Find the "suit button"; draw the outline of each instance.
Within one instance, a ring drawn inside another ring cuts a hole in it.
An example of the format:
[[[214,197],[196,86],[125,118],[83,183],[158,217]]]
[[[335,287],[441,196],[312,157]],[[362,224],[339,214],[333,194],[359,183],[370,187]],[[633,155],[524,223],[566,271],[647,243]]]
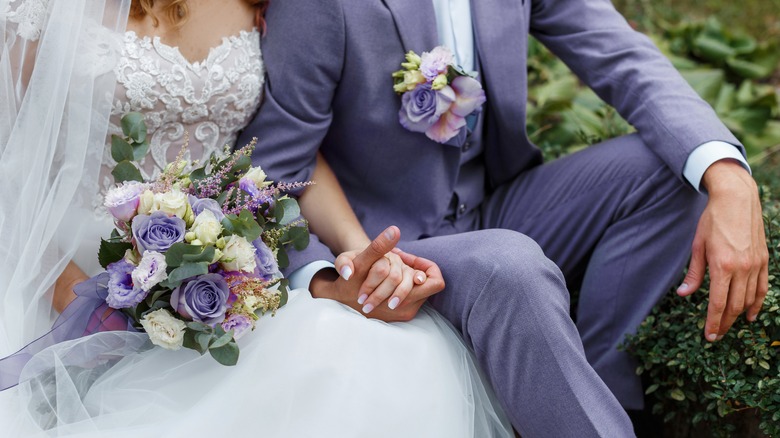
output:
[[[458,208],[458,213],[459,215],[463,215],[467,210],[467,206],[464,202],[464,204],[460,204]]]
[[[465,152],[471,149],[472,145],[471,141],[466,141],[463,146],[463,151]]]

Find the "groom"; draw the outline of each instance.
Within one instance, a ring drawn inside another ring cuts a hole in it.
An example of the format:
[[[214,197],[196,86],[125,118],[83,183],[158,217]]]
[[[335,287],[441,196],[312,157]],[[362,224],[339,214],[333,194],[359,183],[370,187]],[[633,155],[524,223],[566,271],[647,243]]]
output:
[[[677,281],[694,242],[689,273],[677,292],[687,295],[698,289],[708,266],[711,276],[710,304],[704,334],[710,342],[719,339],[742,312],[755,319],[767,290],[766,253],[758,194],[743,157],[744,149],[645,36],[635,33],[607,0],[284,0],[271,2],[267,15],[268,33],[262,44],[268,75],[264,105],[238,144],[253,136],[260,138],[255,158],[274,180],[301,181],[310,177],[319,150],[334,170],[366,231],[373,236],[392,223],[402,230],[401,249],[434,261],[441,268],[447,287],[428,301],[457,327],[487,373],[515,428],[524,436],[631,436],[631,426],[617,401],[626,409],[642,408],[642,390],[631,358],[615,349],[627,333],[632,332],[669,287]],[[541,153],[526,137],[526,56],[529,33],[539,39],[636,128],[639,133],[608,141],[542,166]],[[402,127],[397,116],[402,101],[395,93],[391,76],[410,49],[419,54],[440,45],[448,46],[463,69],[477,72],[488,98],[467,132],[444,145]],[[291,271],[300,268],[315,295],[323,296],[335,279],[330,251],[314,238],[308,250],[291,257]],[[567,285],[580,291],[576,327],[570,318]],[[330,295],[354,307],[356,298],[345,292]]]

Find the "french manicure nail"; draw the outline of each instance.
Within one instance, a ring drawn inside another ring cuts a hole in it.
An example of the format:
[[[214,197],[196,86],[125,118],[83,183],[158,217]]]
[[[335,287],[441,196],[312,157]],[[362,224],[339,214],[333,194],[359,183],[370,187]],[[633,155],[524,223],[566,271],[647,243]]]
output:
[[[364,304],[368,297],[368,295],[367,294],[363,294],[359,296],[358,300],[358,304],[362,305],[363,304]]]
[[[348,266],[343,266],[340,273],[341,276],[345,281],[349,279],[353,273],[351,268]]]
[[[423,283],[425,280],[425,276],[423,274],[419,273],[416,276],[416,278],[419,283]]]
[[[362,308],[363,313],[367,314],[371,312],[374,308],[374,307],[371,303],[367,304]]]
[[[706,336],[709,341],[713,341],[717,340],[717,335],[714,333],[712,333]]]
[[[689,286],[687,283],[683,283],[678,287],[678,291],[680,292],[684,292],[688,290]]]
[[[396,297],[394,297],[389,301],[388,306],[391,310],[394,310],[398,305],[400,301],[400,298]]]
[[[395,236],[395,233],[393,228],[388,228],[384,233],[385,238],[389,240],[393,240]]]

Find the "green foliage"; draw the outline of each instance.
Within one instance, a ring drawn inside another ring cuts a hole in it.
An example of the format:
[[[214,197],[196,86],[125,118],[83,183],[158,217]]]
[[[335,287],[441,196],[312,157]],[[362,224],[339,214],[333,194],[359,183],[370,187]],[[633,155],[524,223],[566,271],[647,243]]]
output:
[[[147,137],[147,130],[142,113],[131,112],[122,117],[121,124],[124,136],[112,135],[111,142],[111,156],[118,163],[112,173],[116,182],[135,181],[144,182],[138,167],[132,162],[141,160],[147,153],[149,149],[149,143]]]
[[[208,325],[199,322],[193,321],[187,323],[184,336],[184,347],[196,350],[201,354],[204,354],[208,351],[214,359],[222,365],[231,366],[237,363],[239,356],[239,349],[236,342],[233,338],[234,334],[233,330],[225,331],[219,323],[212,328]]]
[[[108,265],[118,261],[123,258],[127,250],[132,250],[132,244],[125,242],[100,239],[101,241],[98,253],[98,260],[101,266],[105,269],[107,269]]]
[[[769,436],[780,436],[780,203],[769,199],[768,194],[765,200],[765,220],[770,252],[769,278],[770,287],[763,309],[755,323],[750,323],[741,317],[721,341],[709,344],[702,335],[708,303],[708,282],[694,296],[682,298],[671,292],[642,324],[635,336],[629,336],[626,349],[640,360],[638,373],[648,375],[652,384],[646,391],[656,399],[652,412],[663,415],[666,422],[683,415],[695,424],[706,422],[714,436],[731,436],[735,431],[735,427],[730,420],[734,413],[752,409],[756,410],[760,418],[760,429]]]

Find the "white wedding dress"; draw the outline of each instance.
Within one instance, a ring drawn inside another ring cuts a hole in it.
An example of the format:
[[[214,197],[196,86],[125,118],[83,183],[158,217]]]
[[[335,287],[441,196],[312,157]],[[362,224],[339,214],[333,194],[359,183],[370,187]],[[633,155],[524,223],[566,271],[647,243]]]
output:
[[[412,322],[390,324],[368,318],[334,301],[313,299],[306,290],[293,290],[288,303],[274,316],[262,316],[255,330],[239,340],[240,358],[236,367],[225,367],[188,349],[173,352],[152,346],[144,333],[106,332],[53,346],[36,355],[25,367],[20,385],[0,393],[0,437],[49,436],[106,437],[193,437],[227,435],[270,437],[424,437],[468,438],[513,437],[510,425],[460,337],[442,317],[426,305]],[[142,171],[151,178],[176,156],[188,133],[191,158],[205,157],[232,143],[262,101],[263,71],[257,31],[253,31],[226,38],[201,62],[189,62],[178,50],[152,38],[140,37],[131,32],[118,35],[100,34],[102,38],[117,38],[122,53],[115,61],[116,88],[110,110],[108,133],[118,132],[119,118],[130,110],[144,113],[151,138],[151,152],[142,164]],[[93,216],[63,219],[89,222],[73,259],[91,275],[98,272],[95,254],[100,237],[109,234],[112,224],[92,193]],[[115,163],[105,150],[99,175],[100,193],[112,184],[109,171]],[[0,343],[0,357],[13,353],[14,342]]]

